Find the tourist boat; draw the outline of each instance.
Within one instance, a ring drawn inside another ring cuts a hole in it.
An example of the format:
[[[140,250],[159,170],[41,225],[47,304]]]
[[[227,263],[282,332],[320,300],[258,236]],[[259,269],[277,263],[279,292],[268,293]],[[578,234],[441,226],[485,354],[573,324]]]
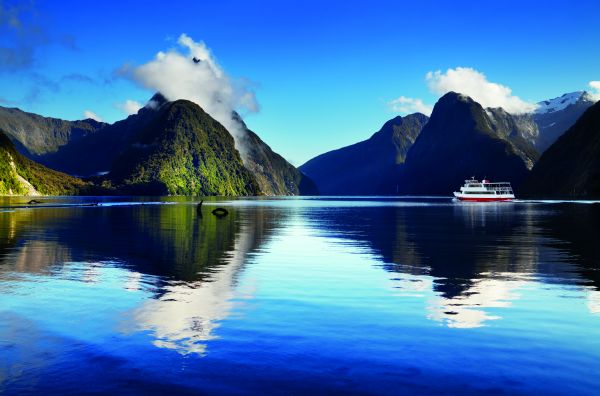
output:
[[[498,201],[510,201],[516,199],[510,183],[506,182],[493,183],[485,179],[480,182],[473,177],[473,178],[466,180],[464,185],[460,188],[460,192],[454,192],[454,196],[461,201],[475,201],[479,202]]]

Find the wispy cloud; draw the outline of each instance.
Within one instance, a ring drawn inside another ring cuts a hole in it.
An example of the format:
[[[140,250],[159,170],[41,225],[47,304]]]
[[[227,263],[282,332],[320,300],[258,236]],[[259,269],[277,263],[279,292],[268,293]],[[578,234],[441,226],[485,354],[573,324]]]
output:
[[[518,114],[534,111],[538,104],[528,102],[512,94],[512,90],[507,86],[497,83],[489,81],[483,73],[472,68],[466,67],[458,67],[453,69],[449,69],[445,72],[437,71],[431,71],[426,74],[426,82],[431,92],[440,95],[453,91],[464,94],[469,96],[484,107],[501,107],[510,113]]]
[[[94,112],[90,110],[85,110],[83,113],[84,118],[87,119],[92,119],[99,122],[102,122],[103,120],[101,117]]]
[[[234,137],[239,150],[244,155],[244,144],[243,140],[246,136],[241,125],[232,115],[234,111],[256,112],[259,108],[254,93],[243,80],[234,80],[228,76],[217,62],[209,48],[202,42],[197,42],[185,34],[181,34],[177,42],[179,47],[163,52],[158,52],[153,60],[139,66],[125,65],[119,70],[119,74],[128,78],[145,88],[162,93],[169,100],[186,99],[196,103],[228,129]]]
[[[441,96],[451,91],[461,93],[469,96],[484,107],[501,107],[510,113],[517,114],[530,112],[536,109],[538,105],[524,100],[512,94],[512,89],[504,85],[489,81],[484,73],[469,67],[448,68],[445,72],[439,70],[426,73],[425,80],[429,90],[433,94]],[[401,96],[388,102],[388,104],[393,111],[404,113],[420,112],[427,115],[431,113],[433,106],[425,103],[419,98]],[[595,81],[589,84],[596,83],[600,86],[600,82]]]
[[[97,82],[95,79],[87,75],[79,73],[71,73],[61,77],[60,81],[63,82],[75,82],[79,83],[96,84]]]
[[[7,71],[12,72],[29,68],[34,63],[35,53],[38,47],[49,43],[50,40],[46,32],[40,25],[38,21],[37,13],[33,6],[33,3],[24,2],[20,2],[15,5],[10,5],[0,2],[0,35],[3,39],[0,45],[0,71]]]
[[[388,104],[392,110],[401,114],[408,114],[418,112],[430,116],[433,106],[429,105],[425,103],[420,99],[413,98],[401,96],[388,102]]]
[[[594,100],[599,101],[600,99],[600,81],[590,81],[588,84],[591,89],[591,91],[590,93]]]
[[[116,107],[121,110],[126,114],[128,115],[137,114],[137,113],[143,106],[140,102],[133,100],[128,99],[125,102],[116,104]]]

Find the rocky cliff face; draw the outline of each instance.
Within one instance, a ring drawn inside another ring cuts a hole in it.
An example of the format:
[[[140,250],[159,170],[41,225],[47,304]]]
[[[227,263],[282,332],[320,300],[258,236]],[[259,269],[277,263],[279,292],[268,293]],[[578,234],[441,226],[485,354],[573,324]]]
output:
[[[493,123],[494,129],[506,138],[514,142],[516,146],[530,151],[533,147],[540,155],[580,118],[583,112],[595,103],[591,95],[584,91],[564,94],[560,97],[540,102],[538,108],[535,112],[522,114],[510,114],[501,108],[487,108],[486,110]]]
[[[524,193],[531,196],[545,197],[594,198],[600,197],[600,101],[588,109],[573,126],[545,151],[524,184]]]

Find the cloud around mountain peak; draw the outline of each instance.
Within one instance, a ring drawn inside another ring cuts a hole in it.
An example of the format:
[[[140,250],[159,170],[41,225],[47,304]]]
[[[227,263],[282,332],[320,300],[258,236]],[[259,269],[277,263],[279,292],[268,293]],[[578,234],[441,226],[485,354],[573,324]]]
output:
[[[433,106],[429,105],[425,103],[420,99],[413,98],[402,96],[397,98],[390,101],[389,105],[392,111],[398,112],[402,114],[408,114],[418,112],[428,116],[432,113]]]
[[[451,91],[459,92],[469,96],[484,107],[501,107],[508,112],[514,114],[527,113],[533,111],[538,106],[534,103],[528,102],[512,94],[512,89],[507,86],[489,81],[484,73],[469,67],[457,67],[443,72],[439,70],[435,72],[431,71],[426,74],[426,80],[429,90],[433,93],[441,95]]]
[[[591,89],[591,92],[589,92],[593,100],[598,101],[600,100],[600,81],[590,81],[588,84]]]
[[[448,68],[444,73],[440,70],[427,72],[425,76],[425,81],[430,92],[436,95],[441,96],[451,91],[462,93],[470,97],[484,107],[501,107],[510,113],[517,114],[533,112],[538,104],[526,101],[513,94],[511,88],[505,85],[489,81],[484,73],[469,67]],[[426,104],[421,99],[402,96],[387,103],[392,110],[402,113],[408,113],[417,111],[429,115],[433,106]]]
[[[231,115],[235,112],[256,112],[260,109],[254,93],[243,80],[235,80],[228,76],[218,63],[210,50],[203,41],[197,42],[185,34],[181,34],[177,41],[178,46],[169,50],[158,52],[152,60],[137,66],[125,65],[120,70],[120,74],[142,87],[162,94],[170,101],[181,99],[189,100],[197,104],[229,130],[236,140],[239,149],[244,156],[244,133],[241,126]],[[128,101],[120,106],[124,111],[132,110],[133,106],[128,105]]]

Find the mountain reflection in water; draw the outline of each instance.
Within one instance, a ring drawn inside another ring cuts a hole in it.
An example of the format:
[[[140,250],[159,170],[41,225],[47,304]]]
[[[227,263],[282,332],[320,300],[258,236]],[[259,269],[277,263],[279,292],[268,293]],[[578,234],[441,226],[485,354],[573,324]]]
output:
[[[0,211],[0,393],[38,394],[123,393],[131,394],[226,393],[364,393],[467,394],[508,393],[597,394],[600,384],[600,312],[600,204],[522,202],[483,204],[464,204],[434,198],[311,198],[207,200],[202,217],[193,203],[181,198],[165,198],[166,203],[149,205],[144,199],[99,207],[42,208]],[[230,215],[220,219],[209,213],[216,205],[228,207]]]
[[[526,288],[533,277],[548,282],[582,284],[593,296],[600,284],[600,249],[595,249],[593,241],[600,241],[600,204],[565,204],[545,205],[502,203],[455,203],[451,205],[427,206],[401,205],[397,206],[348,208],[332,211],[325,209],[309,213],[310,223],[331,235],[368,248],[381,257],[382,267],[389,271],[401,274],[396,287],[406,291],[421,291],[425,288],[431,288],[437,296],[428,303],[429,318],[460,328],[479,327],[489,320],[500,319],[501,312],[496,309],[493,315],[486,313],[486,308],[509,308],[512,301],[519,298],[519,289]]]
[[[124,314],[128,321],[121,326],[125,332],[150,330],[155,337],[154,345],[174,349],[182,353],[203,352],[205,347],[202,342],[213,338],[212,331],[217,326],[216,322],[226,317],[231,309],[237,274],[242,270],[248,255],[266,239],[282,216],[277,213],[269,214],[263,209],[255,211],[242,220],[234,209],[228,217],[220,219],[210,215],[198,216],[194,205],[167,205],[153,208],[139,206],[103,208],[35,209],[0,213],[2,258],[2,274],[24,273],[43,274],[56,274],[66,269],[71,279],[75,278],[87,283],[103,283],[103,268],[124,269],[123,289],[130,291],[152,291],[152,298],[148,298],[139,306]],[[111,211],[110,216],[102,211]]]

